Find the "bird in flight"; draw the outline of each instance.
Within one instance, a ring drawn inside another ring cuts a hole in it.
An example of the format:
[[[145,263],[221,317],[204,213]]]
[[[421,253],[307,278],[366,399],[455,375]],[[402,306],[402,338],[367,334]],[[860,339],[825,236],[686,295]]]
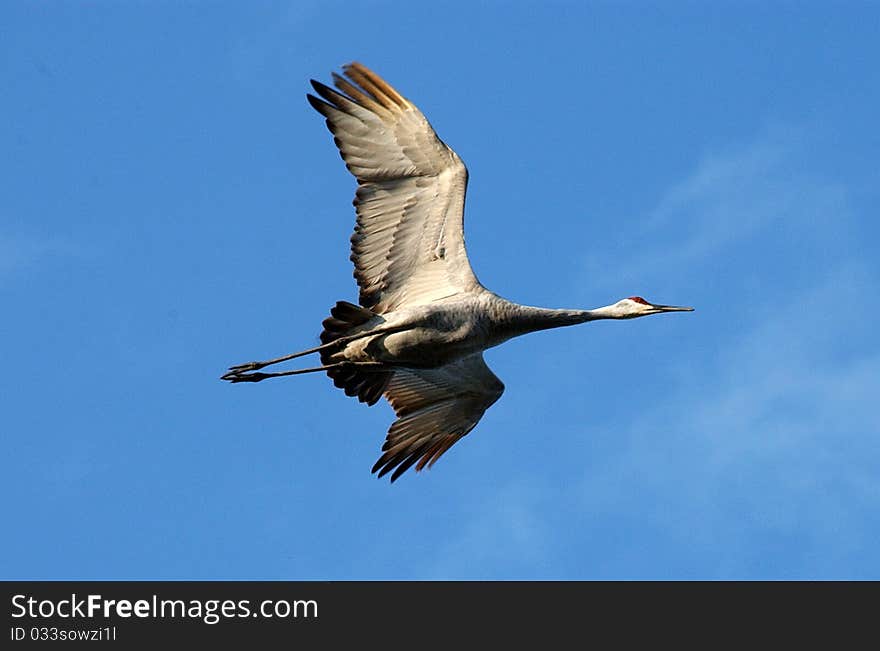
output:
[[[465,247],[463,220],[468,171],[459,156],[439,138],[421,111],[377,74],[358,62],[343,66],[344,75],[332,74],[336,90],[312,79],[315,94],[306,96],[312,107],[324,117],[346,166],[358,182],[355,199],[356,223],[351,240],[351,257],[359,290],[359,305],[339,300],[323,323],[319,346],[275,359],[232,366],[221,378],[234,383],[258,382],[268,378],[324,371],[345,394],[373,406],[383,395],[397,414],[372,471],[381,477],[390,472],[392,482],[413,465],[419,470],[428,467],[477,425],[484,412],[503,395],[504,385],[485,363],[482,352],[517,336],[541,330],[605,319],[627,319],[669,312],[693,311],[691,307],[657,305],[635,295],[593,310],[539,308],[513,303],[484,288],[473,273]],[[317,352],[322,366],[277,372],[260,372],[261,368]]]

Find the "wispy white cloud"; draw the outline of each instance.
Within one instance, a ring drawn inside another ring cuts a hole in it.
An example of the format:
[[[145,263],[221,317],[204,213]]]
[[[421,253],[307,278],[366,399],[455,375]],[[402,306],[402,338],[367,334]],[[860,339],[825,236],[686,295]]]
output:
[[[705,155],[692,172],[660,197],[655,208],[646,212],[646,216],[623,221],[617,245],[595,250],[585,261],[585,270],[591,287],[616,284],[621,281],[640,283],[655,276],[660,269],[667,278],[695,276],[698,272],[739,265],[744,273],[748,270],[748,253],[783,246],[821,246],[851,232],[852,211],[849,205],[847,189],[840,181],[816,173],[809,138],[796,130],[775,129],[749,143]]]

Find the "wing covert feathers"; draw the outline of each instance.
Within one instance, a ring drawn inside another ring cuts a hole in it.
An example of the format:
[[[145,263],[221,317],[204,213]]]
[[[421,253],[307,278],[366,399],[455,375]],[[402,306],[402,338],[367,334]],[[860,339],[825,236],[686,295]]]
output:
[[[463,292],[474,292],[482,289],[469,264],[464,242],[463,221],[467,171],[459,157],[440,140],[422,113],[382,78],[358,62],[343,66],[344,76],[333,74],[335,89],[313,80],[312,84],[317,96],[308,95],[309,103],[324,116],[345,164],[359,182],[354,202],[358,219],[351,240],[351,258],[360,290],[359,303],[380,315],[407,305],[424,304]]]

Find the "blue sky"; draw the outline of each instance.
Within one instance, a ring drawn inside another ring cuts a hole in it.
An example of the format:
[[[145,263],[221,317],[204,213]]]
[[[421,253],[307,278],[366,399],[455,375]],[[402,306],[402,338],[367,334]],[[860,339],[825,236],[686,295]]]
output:
[[[875,3],[127,2],[17,3],[0,6],[0,150],[0,336],[2,429],[0,574],[3,578],[190,579],[671,579],[880,578],[880,384],[878,223],[880,79],[880,10]],[[508,389],[475,430],[426,473],[408,473],[392,486],[369,473],[393,416],[386,403],[367,409],[316,375],[232,387],[216,379],[227,365],[310,347],[331,304],[357,297],[348,256],[354,187],[319,116],[304,101],[309,84],[352,59],[368,64],[416,103],[470,168],[466,230],[472,265],[483,284],[510,300],[552,307],[597,307],[630,295],[698,308],[691,314],[592,324],[530,335],[488,352],[486,359]]]

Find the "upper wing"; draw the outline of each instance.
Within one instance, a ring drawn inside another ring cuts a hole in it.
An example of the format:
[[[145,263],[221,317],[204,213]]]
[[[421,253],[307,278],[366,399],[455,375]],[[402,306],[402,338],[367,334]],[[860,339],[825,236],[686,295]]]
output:
[[[323,115],[345,162],[359,184],[355,200],[357,223],[351,239],[351,256],[360,290],[360,304],[380,314],[407,304],[423,304],[462,292],[475,291],[481,287],[471,268],[466,254],[463,231],[463,219],[467,171],[460,158],[440,140],[422,113],[380,77],[358,62],[342,67],[347,78],[334,74],[334,82],[340,93],[312,79],[312,84],[321,99],[308,94],[309,103]]]
[[[442,454],[474,428],[484,413],[503,394],[504,386],[485,363],[480,352],[441,367],[428,369],[396,368],[384,394],[399,417],[391,426],[382,449],[383,453],[371,470],[382,476],[393,469],[392,482],[416,462],[416,470],[431,466]]]

